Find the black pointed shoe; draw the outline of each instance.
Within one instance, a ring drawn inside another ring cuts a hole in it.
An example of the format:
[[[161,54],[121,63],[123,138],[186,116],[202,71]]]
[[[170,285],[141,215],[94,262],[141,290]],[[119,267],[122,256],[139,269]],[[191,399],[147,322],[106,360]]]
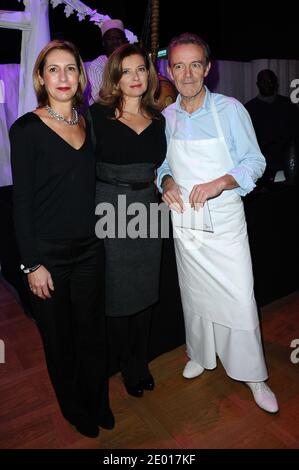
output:
[[[110,408],[109,408],[102,418],[98,420],[98,423],[100,427],[107,430],[111,430],[114,428],[115,424],[115,419],[113,414]]]
[[[139,383],[135,385],[130,385],[125,382],[124,381],[124,385],[126,390],[129,395],[136,397],[142,397],[143,395],[143,389]]]
[[[154,379],[152,375],[150,374],[145,378],[141,378],[139,381],[139,383],[143,390],[151,391],[154,389],[155,385]]]
[[[94,438],[98,437],[99,433],[99,429],[97,424],[93,421],[89,420],[80,420],[79,422],[75,423],[70,423],[76,428],[79,433],[85,436],[90,438]]]

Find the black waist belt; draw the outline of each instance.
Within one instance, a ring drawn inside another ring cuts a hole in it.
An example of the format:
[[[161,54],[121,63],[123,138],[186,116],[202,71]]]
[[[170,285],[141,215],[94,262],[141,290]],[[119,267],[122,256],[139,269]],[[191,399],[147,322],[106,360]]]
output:
[[[133,190],[139,190],[144,189],[151,186],[153,183],[153,181],[141,182],[128,182],[120,180],[110,179],[97,178],[97,181],[104,182],[104,183],[113,185],[126,188]]]

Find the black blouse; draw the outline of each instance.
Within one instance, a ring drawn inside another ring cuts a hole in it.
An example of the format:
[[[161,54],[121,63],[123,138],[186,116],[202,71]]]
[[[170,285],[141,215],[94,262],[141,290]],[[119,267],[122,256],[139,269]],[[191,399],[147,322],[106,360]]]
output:
[[[102,162],[122,165],[136,163],[154,163],[159,167],[165,158],[166,152],[165,119],[159,112],[150,125],[139,134],[119,120],[115,119],[110,119],[115,116],[115,109],[114,109],[95,103],[90,108],[96,140],[96,160]]]
[[[88,237],[94,235],[95,218],[94,209],[95,187],[95,163],[88,125],[86,131],[86,138],[80,149],[76,150],[48,126],[34,113],[27,113],[16,121],[10,130],[12,171],[13,177],[14,213],[16,233],[23,264],[31,266],[40,262],[36,247],[36,238],[53,239],[72,239]]]

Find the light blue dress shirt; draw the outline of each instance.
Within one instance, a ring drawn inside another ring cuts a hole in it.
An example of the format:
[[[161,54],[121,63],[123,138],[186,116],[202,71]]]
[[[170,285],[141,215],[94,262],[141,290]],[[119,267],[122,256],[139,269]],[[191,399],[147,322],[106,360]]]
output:
[[[235,179],[239,186],[233,190],[238,192],[242,197],[254,189],[256,180],[261,177],[265,169],[266,165],[265,159],[260,150],[249,114],[242,104],[234,98],[211,92],[205,87],[206,92],[203,105],[193,113],[189,114],[181,107],[181,97],[178,95],[176,102],[166,108],[163,112],[166,119],[166,135],[168,144],[171,136],[175,139],[184,140],[197,140],[213,138],[217,137],[217,130],[214,121],[211,108],[211,97],[213,96],[215,104],[219,117],[225,140],[234,165],[228,172]],[[168,174],[172,175],[171,169],[166,158],[158,170],[157,181],[158,188],[162,193],[161,182],[163,177]],[[175,133],[172,133],[175,125]]]

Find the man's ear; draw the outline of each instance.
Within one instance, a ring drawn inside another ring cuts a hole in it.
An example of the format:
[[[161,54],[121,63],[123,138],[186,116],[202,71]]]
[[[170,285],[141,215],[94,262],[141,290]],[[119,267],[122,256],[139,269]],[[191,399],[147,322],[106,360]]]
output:
[[[205,69],[204,76],[205,77],[208,75],[211,67],[211,62],[209,62]]]

